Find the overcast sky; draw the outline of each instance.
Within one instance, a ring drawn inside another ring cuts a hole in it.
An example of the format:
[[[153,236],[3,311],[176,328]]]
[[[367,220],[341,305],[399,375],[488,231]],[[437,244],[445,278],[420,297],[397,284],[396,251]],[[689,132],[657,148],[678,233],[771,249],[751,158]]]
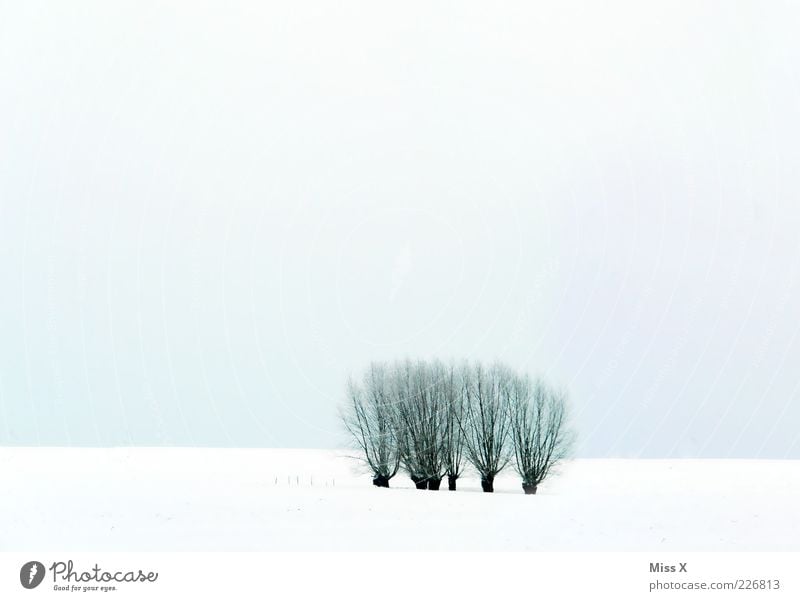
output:
[[[375,359],[418,357],[498,359],[569,388],[581,456],[800,457],[800,52],[798,15],[781,3],[683,2],[311,2],[0,2],[0,445],[195,445],[336,447],[344,441],[335,416],[347,377]]]

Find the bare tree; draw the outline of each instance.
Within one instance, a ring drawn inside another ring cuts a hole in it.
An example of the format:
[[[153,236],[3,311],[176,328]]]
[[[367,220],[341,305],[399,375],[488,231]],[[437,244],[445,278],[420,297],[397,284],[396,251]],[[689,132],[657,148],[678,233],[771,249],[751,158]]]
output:
[[[418,395],[426,417],[424,430],[427,441],[427,447],[425,457],[425,465],[429,490],[439,490],[442,478],[447,472],[447,457],[445,439],[446,429],[445,427],[448,411],[444,377],[445,369],[443,364],[438,360],[431,363],[422,362],[418,363]]]
[[[465,463],[465,438],[464,433],[459,424],[465,420],[465,398],[461,384],[462,374],[454,364],[447,365],[438,364],[433,367],[436,371],[436,379],[442,395],[445,414],[441,424],[443,428],[443,456],[445,468],[448,479],[448,489],[454,491],[457,487],[457,481],[463,471]]]
[[[510,458],[506,444],[509,431],[507,396],[502,392],[513,374],[499,363],[486,370],[479,362],[463,370],[462,387],[465,400],[465,411],[458,425],[464,436],[464,445],[467,459],[480,476],[483,492],[494,492],[493,484],[495,477],[507,464]]]
[[[495,476],[513,459],[526,494],[535,494],[538,486],[570,451],[573,436],[567,427],[566,395],[549,387],[540,380],[532,383],[528,376],[516,374],[501,363],[486,368],[479,363],[462,365],[407,360],[390,364],[372,363],[359,382],[349,381],[347,402],[341,413],[344,425],[361,454],[360,459],[371,469],[375,486],[386,487],[402,465],[419,489],[438,490],[443,476],[447,473],[449,489],[453,491],[467,461],[480,476],[483,492],[493,492]]]
[[[394,363],[391,375],[392,415],[398,453],[401,464],[418,489],[427,489],[427,479],[425,475],[424,458],[424,445],[420,422],[416,406],[413,368],[410,361]]]
[[[439,388],[435,380],[433,370],[423,361],[412,362],[407,360],[395,364],[391,374],[391,380],[393,419],[400,460],[418,489],[438,490],[444,473],[443,430],[441,423],[445,418],[446,414]]]
[[[372,470],[374,486],[389,488],[389,480],[395,476],[399,468],[398,446],[395,434],[391,402],[387,388],[386,368],[383,364],[372,363],[364,375],[361,384],[351,380],[348,384],[347,402],[341,413],[342,421],[353,442],[361,454],[360,459]]]
[[[509,419],[511,426],[511,438],[514,451],[516,469],[522,479],[522,486],[525,494],[535,494],[538,486],[558,463],[567,456],[572,444],[573,437],[567,428],[566,394],[562,392],[554,390],[539,380],[532,384],[527,376],[516,376],[508,390],[509,394]]]

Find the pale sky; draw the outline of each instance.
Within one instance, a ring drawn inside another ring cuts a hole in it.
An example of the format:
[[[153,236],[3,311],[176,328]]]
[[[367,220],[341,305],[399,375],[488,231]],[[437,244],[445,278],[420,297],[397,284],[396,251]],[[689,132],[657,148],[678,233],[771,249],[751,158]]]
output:
[[[800,457],[800,57],[798,13],[788,3],[680,2],[255,2],[52,2],[0,2],[0,445],[188,445],[337,447],[345,441],[335,417],[347,377],[375,359],[429,357],[501,360],[569,389],[579,456],[674,457]]]

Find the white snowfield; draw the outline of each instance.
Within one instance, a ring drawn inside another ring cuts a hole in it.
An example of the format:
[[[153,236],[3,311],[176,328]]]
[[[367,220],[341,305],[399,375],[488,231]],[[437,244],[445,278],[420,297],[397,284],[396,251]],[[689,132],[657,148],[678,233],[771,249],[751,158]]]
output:
[[[314,450],[155,448],[75,449],[57,448],[0,448],[0,551],[275,550],[664,550],[799,551],[800,543],[800,461],[732,460],[576,460],[569,462],[533,496],[523,495],[518,478],[511,470],[497,479],[495,494],[483,494],[475,477],[468,476],[459,481],[459,491],[449,492],[444,480],[440,491],[417,491],[406,475],[399,474],[388,489],[378,489],[344,452]]]

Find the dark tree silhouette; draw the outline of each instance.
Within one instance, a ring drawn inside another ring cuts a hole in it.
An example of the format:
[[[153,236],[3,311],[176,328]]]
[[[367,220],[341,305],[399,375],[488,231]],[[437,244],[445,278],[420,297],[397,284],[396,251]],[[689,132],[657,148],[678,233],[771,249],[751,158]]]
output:
[[[510,370],[498,364],[487,369],[477,362],[463,371],[462,385],[465,401],[465,411],[458,425],[464,435],[464,446],[468,460],[481,477],[481,485],[484,492],[494,492],[494,478],[507,464],[510,459],[507,448],[509,428],[507,397],[504,390],[512,376]]]
[[[516,469],[522,479],[522,486],[525,494],[535,494],[538,486],[558,463],[567,456],[573,441],[572,433],[567,429],[566,395],[549,387],[540,380],[532,384],[527,376],[515,376],[508,390],[509,396],[509,417],[511,428],[511,438],[514,451]]]
[[[448,489],[452,491],[456,490],[458,478],[462,475],[465,463],[465,439],[464,432],[458,424],[464,421],[465,413],[465,398],[462,383],[462,370],[457,369],[454,364],[449,365],[441,364],[436,365],[437,375],[437,381],[441,389],[445,414],[442,424],[443,430],[443,455],[445,468],[448,479]]]
[[[383,364],[372,363],[364,375],[361,384],[351,380],[348,384],[348,401],[341,413],[342,421],[353,442],[361,454],[359,458],[372,470],[374,486],[389,488],[389,482],[396,474],[399,468],[399,460],[398,445],[395,434],[391,401],[387,388],[386,368]]]
[[[442,423],[446,415],[440,388],[435,377],[435,371],[425,362],[402,361],[395,364],[391,372],[393,417],[400,461],[417,487],[423,489],[438,490],[444,473],[443,432]]]

